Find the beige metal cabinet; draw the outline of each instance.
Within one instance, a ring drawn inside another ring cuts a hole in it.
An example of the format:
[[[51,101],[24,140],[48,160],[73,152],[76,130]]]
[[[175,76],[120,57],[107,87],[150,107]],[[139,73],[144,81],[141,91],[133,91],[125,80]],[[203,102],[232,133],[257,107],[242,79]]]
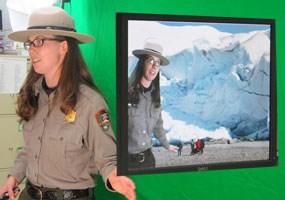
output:
[[[17,94],[0,94],[0,188],[6,180],[9,173],[14,162],[16,155],[22,150],[24,146],[24,142],[22,134],[22,125],[18,121],[18,117],[16,114],[16,106]],[[27,57],[27,66],[28,64],[27,70],[31,69],[30,68],[30,61]],[[0,57],[8,57],[10,56],[4,55],[0,55]],[[24,184],[20,184],[20,188],[23,188]],[[10,57],[18,57],[14,55]],[[24,56],[18,56],[22,58]]]
[[[18,94],[0,94],[0,115],[13,114],[15,114],[16,105],[17,95]]]
[[[11,167],[13,165],[16,155],[23,149],[24,145],[22,134],[22,128],[21,124],[17,121],[18,117],[15,115],[0,115],[1,133],[0,149],[1,159],[1,164],[0,169],[7,168]]]
[[[2,186],[4,182],[7,178],[8,172],[9,174],[10,169],[3,169],[1,170],[0,171],[0,177],[1,183],[0,181],[1,186],[0,187]]]

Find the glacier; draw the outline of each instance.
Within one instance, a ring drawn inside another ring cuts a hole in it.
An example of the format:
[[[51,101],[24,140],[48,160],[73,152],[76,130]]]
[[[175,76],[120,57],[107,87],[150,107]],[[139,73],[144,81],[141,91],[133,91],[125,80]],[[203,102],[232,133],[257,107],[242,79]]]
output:
[[[146,38],[154,37],[159,39],[164,48],[164,53],[170,61],[169,65],[160,67],[160,77],[162,108],[162,113],[167,140],[174,144],[179,140],[186,143],[196,139],[219,140],[269,140],[270,112],[270,29],[261,30],[234,34],[220,31],[210,26],[167,26],[156,22],[134,21],[129,23],[128,74],[132,71],[138,59],[132,55],[131,51],[142,47]],[[157,140],[153,139],[154,145],[159,145]]]

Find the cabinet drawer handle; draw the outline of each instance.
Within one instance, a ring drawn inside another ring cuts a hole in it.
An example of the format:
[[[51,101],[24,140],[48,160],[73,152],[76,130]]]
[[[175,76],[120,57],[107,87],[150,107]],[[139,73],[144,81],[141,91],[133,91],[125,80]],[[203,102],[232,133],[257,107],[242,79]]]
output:
[[[17,147],[16,151],[19,152],[23,150],[25,148],[23,147]]]

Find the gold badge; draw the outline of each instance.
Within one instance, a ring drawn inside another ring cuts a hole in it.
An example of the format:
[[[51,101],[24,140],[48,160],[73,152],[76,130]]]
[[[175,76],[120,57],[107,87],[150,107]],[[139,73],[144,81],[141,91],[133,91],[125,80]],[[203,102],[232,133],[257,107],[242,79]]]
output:
[[[69,122],[74,122],[75,121],[76,113],[73,109],[69,109],[69,110],[65,116],[66,121]]]

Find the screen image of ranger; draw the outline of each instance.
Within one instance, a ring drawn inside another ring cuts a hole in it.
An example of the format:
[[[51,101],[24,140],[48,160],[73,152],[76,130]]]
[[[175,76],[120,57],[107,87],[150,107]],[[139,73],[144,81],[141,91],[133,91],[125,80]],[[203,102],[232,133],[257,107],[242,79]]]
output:
[[[152,135],[154,135],[165,149],[177,152],[177,146],[169,145],[163,127],[163,120],[161,114],[160,86],[159,83],[159,70],[161,66],[168,65],[169,63],[168,59],[161,54],[163,50],[160,44],[154,39],[150,39],[146,41],[143,49],[134,50],[133,53],[139,60],[128,80],[128,168],[150,168],[155,167],[155,158],[151,150],[152,146]]]

